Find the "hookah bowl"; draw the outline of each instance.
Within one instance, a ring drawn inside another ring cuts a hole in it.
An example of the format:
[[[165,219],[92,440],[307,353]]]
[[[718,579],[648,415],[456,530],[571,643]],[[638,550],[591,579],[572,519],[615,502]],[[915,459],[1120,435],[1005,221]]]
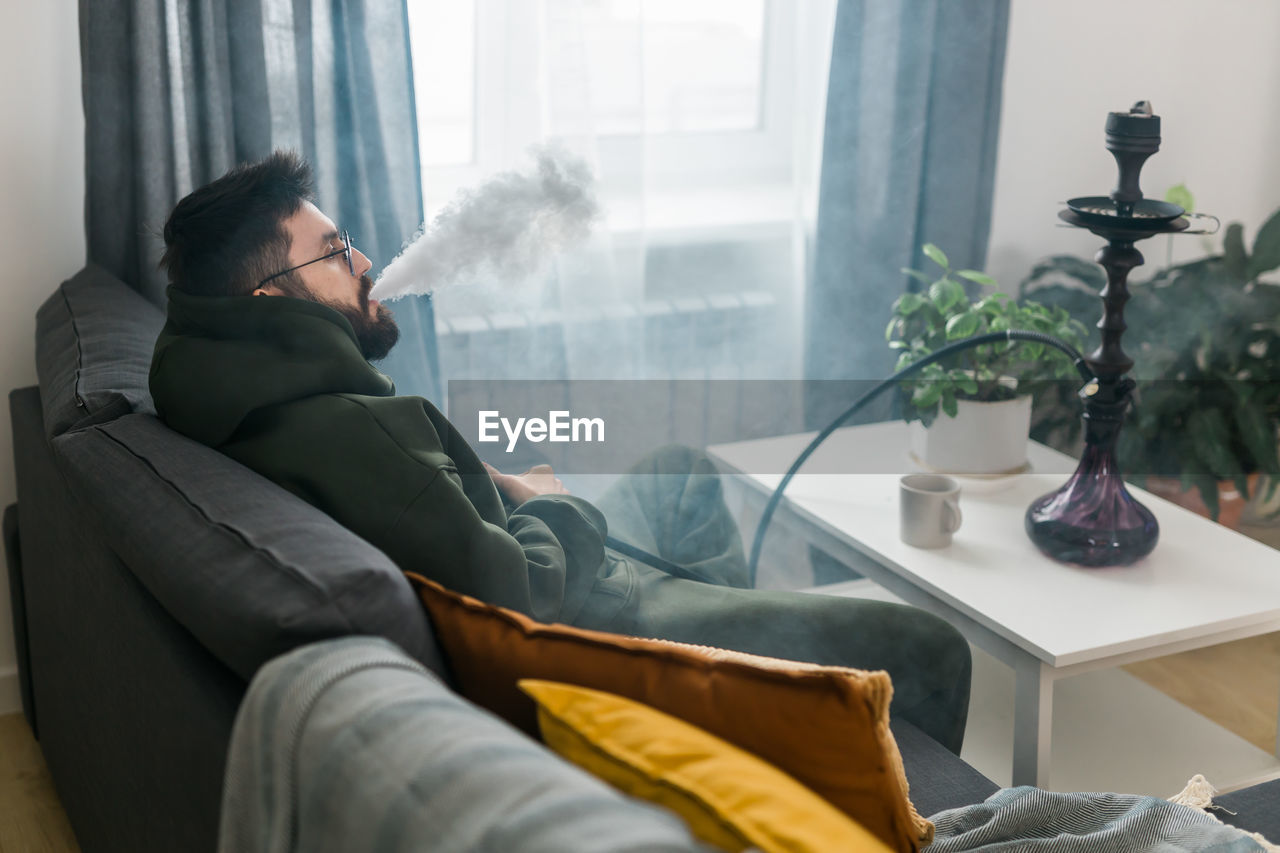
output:
[[[1096,379],[1079,392],[1084,404],[1085,449],[1076,471],[1062,487],[1033,501],[1024,517],[1026,533],[1042,552],[1055,559],[1088,567],[1127,565],[1149,554],[1157,543],[1160,528],[1153,514],[1129,493],[1123,481],[1116,458],[1116,444],[1135,383],[1126,374],[1134,364],[1120,346],[1124,328],[1123,309],[1130,296],[1127,287],[1128,272],[1145,261],[1134,243],[1155,235],[1183,232],[1191,225],[1180,206],[1143,198],[1137,178],[1146,159],[1160,149],[1160,121],[1147,101],[1139,101],[1128,113],[1109,112],[1106,124],[1106,145],[1118,164],[1119,180],[1110,196],[1084,197],[1068,200],[1068,209],[1059,212],[1059,218],[1072,226],[1084,228],[1108,241],[1094,259],[1106,270],[1107,283],[1100,295],[1105,313],[1097,325],[1101,332],[1101,345],[1084,359]]]
[[[1085,448],[1076,470],[1061,488],[1034,500],[1024,517],[1027,534],[1042,552],[1055,559],[1088,567],[1102,567],[1132,563],[1152,552],[1158,540],[1159,526],[1152,512],[1129,493],[1121,476],[1116,457],[1116,445],[1133,382],[1127,378],[1107,389],[1098,382],[1091,382],[1080,392],[1085,404]],[[1095,398],[1107,391],[1120,398],[1109,403]]]

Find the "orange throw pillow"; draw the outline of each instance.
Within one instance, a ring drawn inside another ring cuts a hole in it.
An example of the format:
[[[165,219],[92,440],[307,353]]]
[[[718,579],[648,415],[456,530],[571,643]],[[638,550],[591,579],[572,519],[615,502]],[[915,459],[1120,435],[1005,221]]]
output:
[[[458,594],[413,573],[407,573],[429,614],[461,694],[538,738],[536,704],[517,687],[517,680],[529,678],[563,682],[619,695],[679,718],[769,762],[807,786],[898,851],[915,851],[932,840],[934,827],[912,807],[900,754],[887,719],[892,687],[887,673],[793,662],[713,648],[540,623],[520,613]]]

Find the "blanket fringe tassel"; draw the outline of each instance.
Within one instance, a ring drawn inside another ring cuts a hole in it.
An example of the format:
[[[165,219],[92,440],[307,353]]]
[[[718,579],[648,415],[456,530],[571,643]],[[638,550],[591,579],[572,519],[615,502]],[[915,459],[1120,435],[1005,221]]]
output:
[[[1179,804],[1200,810],[1221,823],[1220,819],[1211,810],[1218,810],[1234,816],[1235,813],[1213,803],[1213,796],[1219,792],[1203,775],[1198,774],[1189,780],[1184,790],[1169,799],[1171,803]],[[1259,833],[1245,833],[1251,838],[1261,845],[1268,853],[1280,853],[1280,846],[1273,844]]]

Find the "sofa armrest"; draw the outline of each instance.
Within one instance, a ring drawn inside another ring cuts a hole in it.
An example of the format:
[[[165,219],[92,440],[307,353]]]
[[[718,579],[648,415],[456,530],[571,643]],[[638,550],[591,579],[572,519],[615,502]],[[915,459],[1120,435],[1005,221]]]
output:
[[[450,691],[440,680],[392,644],[379,638],[353,637],[312,644],[273,660],[256,675],[236,720],[228,761],[218,850],[239,853],[288,848],[325,853],[356,849],[457,851],[507,850],[605,853],[609,851],[689,851],[702,849],[675,815],[626,797],[568,764],[526,736]]]

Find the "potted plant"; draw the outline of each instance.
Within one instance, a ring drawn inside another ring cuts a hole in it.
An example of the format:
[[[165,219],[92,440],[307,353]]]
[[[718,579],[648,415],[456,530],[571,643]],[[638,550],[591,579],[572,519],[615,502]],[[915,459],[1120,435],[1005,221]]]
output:
[[[1240,223],[1226,227],[1221,252],[1192,262],[1167,266],[1147,281],[1130,283],[1132,298],[1126,307],[1125,348],[1136,361],[1132,374],[1138,384],[1132,409],[1121,435],[1117,456],[1126,477],[1140,486],[1234,527],[1247,499],[1265,484],[1254,505],[1270,507],[1277,502],[1280,470],[1277,448],[1280,429],[1280,285],[1260,280],[1280,265],[1280,211],[1259,229],[1250,251],[1246,249]],[[1100,314],[1096,293],[1106,282],[1099,267],[1070,256],[1057,256],[1038,263],[1019,291],[1064,309],[1079,319]],[[1045,418],[1045,438],[1059,445],[1070,432],[1065,406]],[[1090,307],[1084,298],[1086,290],[1095,294]]]
[[[965,350],[948,359],[924,368],[918,378],[902,383],[900,392],[904,417],[912,426],[912,452],[927,466],[956,473],[981,474],[1007,474],[1025,467],[1032,395],[1048,384],[1077,376],[1068,357],[1059,351],[1037,343],[1001,342]],[[952,270],[944,252],[932,244],[924,244],[923,252],[941,271],[931,276],[916,270],[903,270],[921,284],[920,292],[907,292],[895,301],[885,335],[890,347],[900,352],[896,369],[902,369],[948,344],[977,334],[1023,328],[1052,335],[1079,347],[1085,335],[1084,327],[1063,308],[1016,300],[1003,293],[972,294],[966,286],[996,288],[996,280],[977,270]]]

